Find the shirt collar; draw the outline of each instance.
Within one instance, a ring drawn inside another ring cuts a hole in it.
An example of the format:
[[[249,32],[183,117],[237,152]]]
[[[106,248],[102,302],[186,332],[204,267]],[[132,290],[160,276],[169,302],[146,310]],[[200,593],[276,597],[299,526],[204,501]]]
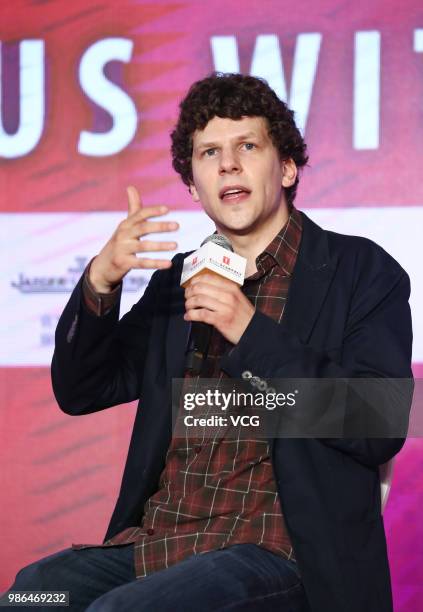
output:
[[[260,255],[256,258],[257,272],[249,279],[255,279],[260,277],[269,271],[273,266],[277,265],[281,270],[282,275],[289,276],[292,274],[295,264],[301,239],[302,231],[302,220],[301,215],[295,207],[293,207],[287,221],[275,237]]]

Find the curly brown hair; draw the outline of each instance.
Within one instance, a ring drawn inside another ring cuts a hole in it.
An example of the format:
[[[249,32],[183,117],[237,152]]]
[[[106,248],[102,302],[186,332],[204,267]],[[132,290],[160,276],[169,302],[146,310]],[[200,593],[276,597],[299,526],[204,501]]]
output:
[[[193,135],[196,130],[203,130],[209,121],[216,116],[238,120],[245,116],[264,117],[267,121],[269,135],[280,156],[281,160],[292,159],[298,168],[305,166],[308,161],[306,146],[301,134],[294,121],[294,114],[284,102],[280,100],[265,80],[247,75],[215,72],[205,78],[194,83],[180,104],[180,112],[177,124],[171,135],[172,144],[171,148],[173,169],[179,173],[184,183],[188,186],[193,183],[192,166]],[[299,179],[298,174],[295,183],[285,190],[287,202],[290,209],[295,198]]]

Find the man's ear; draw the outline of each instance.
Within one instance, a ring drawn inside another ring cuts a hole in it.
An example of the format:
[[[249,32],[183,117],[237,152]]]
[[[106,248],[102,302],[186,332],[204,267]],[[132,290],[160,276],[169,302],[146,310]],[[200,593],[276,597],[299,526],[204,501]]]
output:
[[[190,183],[189,188],[192,198],[194,202],[199,202],[200,200],[199,194],[198,193],[193,183]]]
[[[295,182],[297,175],[298,171],[295,162],[290,158],[283,161],[282,164],[282,174],[283,172],[282,181],[282,186],[286,188],[291,187]]]

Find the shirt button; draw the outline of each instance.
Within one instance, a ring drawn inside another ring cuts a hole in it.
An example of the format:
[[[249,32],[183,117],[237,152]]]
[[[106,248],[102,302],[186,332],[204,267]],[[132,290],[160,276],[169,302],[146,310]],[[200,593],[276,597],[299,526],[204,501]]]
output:
[[[155,530],[152,528],[148,528],[147,530],[147,534],[151,536],[152,535],[154,534]]]
[[[201,446],[195,446],[194,449],[195,453],[198,454],[201,452]]]

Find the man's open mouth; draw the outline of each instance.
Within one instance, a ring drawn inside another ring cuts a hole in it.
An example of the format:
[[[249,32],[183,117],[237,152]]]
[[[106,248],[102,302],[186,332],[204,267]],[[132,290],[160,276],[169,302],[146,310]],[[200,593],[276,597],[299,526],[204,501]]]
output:
[[[221,200],[226,201],[240,200],[245,198],[249,196],[251,192],[248,188],[241,186],[231,186],[223,188],[219,191],[219,196]]]

